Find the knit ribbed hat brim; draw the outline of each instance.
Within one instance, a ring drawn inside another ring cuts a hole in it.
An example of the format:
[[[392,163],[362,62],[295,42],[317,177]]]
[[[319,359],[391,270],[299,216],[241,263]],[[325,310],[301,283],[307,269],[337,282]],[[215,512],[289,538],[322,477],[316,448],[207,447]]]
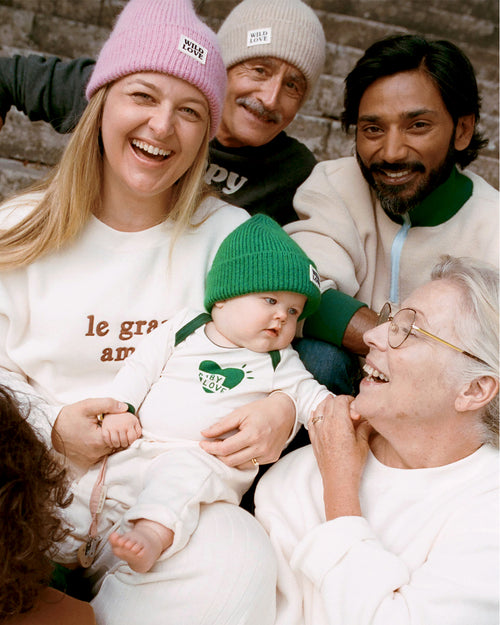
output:
[[[198,18],[190,0],[131,0],[119,16],[115,26],[100,53],[86,89],[86,95],[88,99],[102,86],[130,74],[145,71],[159,72],[180,78],[198,88],[207,98],[210,114],[210,137],[214,136],[220,122],[227,79],[226,72],[215,33]]]
[[[303,294],[308,298],[300,319],[306,317],[316,310],[320,302],[319,278],[314,264],[304,252],[274,220],[264,214],[258,214],[245,222],[228,235],[219,248],[207,277],[204,304],[209,313],[216,302],[252,293],[278,291],[288,291]]]

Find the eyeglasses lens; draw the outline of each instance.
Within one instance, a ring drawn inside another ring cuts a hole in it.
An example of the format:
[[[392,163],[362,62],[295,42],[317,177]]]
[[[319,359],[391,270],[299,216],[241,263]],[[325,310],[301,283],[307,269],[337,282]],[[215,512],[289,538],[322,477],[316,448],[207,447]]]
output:
[[[394,316],[390,324],[388,332],[388,339],[390,347],[397,348],[401,346],[411,333],[412,327],[415,320],[415,311],[408,309],[403,309],[394,315]]]

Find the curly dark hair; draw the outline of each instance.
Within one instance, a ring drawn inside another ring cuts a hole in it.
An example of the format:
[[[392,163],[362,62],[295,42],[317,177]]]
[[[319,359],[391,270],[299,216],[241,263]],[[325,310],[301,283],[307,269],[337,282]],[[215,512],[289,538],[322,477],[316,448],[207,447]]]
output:
[[[68,533],[57,510],[70,504],[72,496],[68,494],[68,482],[65,470],[38,437],[26,420],[27,412],[12,392],[0,385],[0,421],[2,428],[0,441],[0,623],[7,617],[24,612],[32,608],[41,590],[49,584],[53,568],[50,559],[57,549],[57,542],[63,539]]]

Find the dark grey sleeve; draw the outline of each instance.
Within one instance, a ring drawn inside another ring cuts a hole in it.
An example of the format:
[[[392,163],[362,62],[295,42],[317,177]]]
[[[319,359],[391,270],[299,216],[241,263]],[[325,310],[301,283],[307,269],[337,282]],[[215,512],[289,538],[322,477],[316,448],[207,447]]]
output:
[[[94,59],[82,58],[71,61],[63,61],[57,57],[46,58],[38,55],[22,56],[17,55],[10,57],[0,57],[0,117],[5,121],[5,116],[12,106],[23,112],[33,121],[43,120],[49,123],[60,133],[70,132],[79,120],[86,105],[85,88],[95,63]]]

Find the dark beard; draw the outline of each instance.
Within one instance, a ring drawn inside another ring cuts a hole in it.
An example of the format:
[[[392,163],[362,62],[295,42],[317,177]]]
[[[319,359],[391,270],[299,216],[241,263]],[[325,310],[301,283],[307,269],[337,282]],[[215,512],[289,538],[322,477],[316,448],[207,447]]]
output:
[[[402,163],[387,163],[383,161],[375,162],[369,167],[365,166],[357,152],[356,157],[364,178],[375,192],[384,211],[390,215],[402,215],[410,211],[419,204],[433,191],[448,179],[456,163],[454,143],[454,136],[453,136],[446,155],[441,165],[431,171],[419,184],[412,195],[408,197],[400,197],[408,190],[408,185],[387,185],[381,182],[376,182],[372,173],[380,169],[395,172],[407,169],[425,173],[425,167],[421,162],[417,161]]]

